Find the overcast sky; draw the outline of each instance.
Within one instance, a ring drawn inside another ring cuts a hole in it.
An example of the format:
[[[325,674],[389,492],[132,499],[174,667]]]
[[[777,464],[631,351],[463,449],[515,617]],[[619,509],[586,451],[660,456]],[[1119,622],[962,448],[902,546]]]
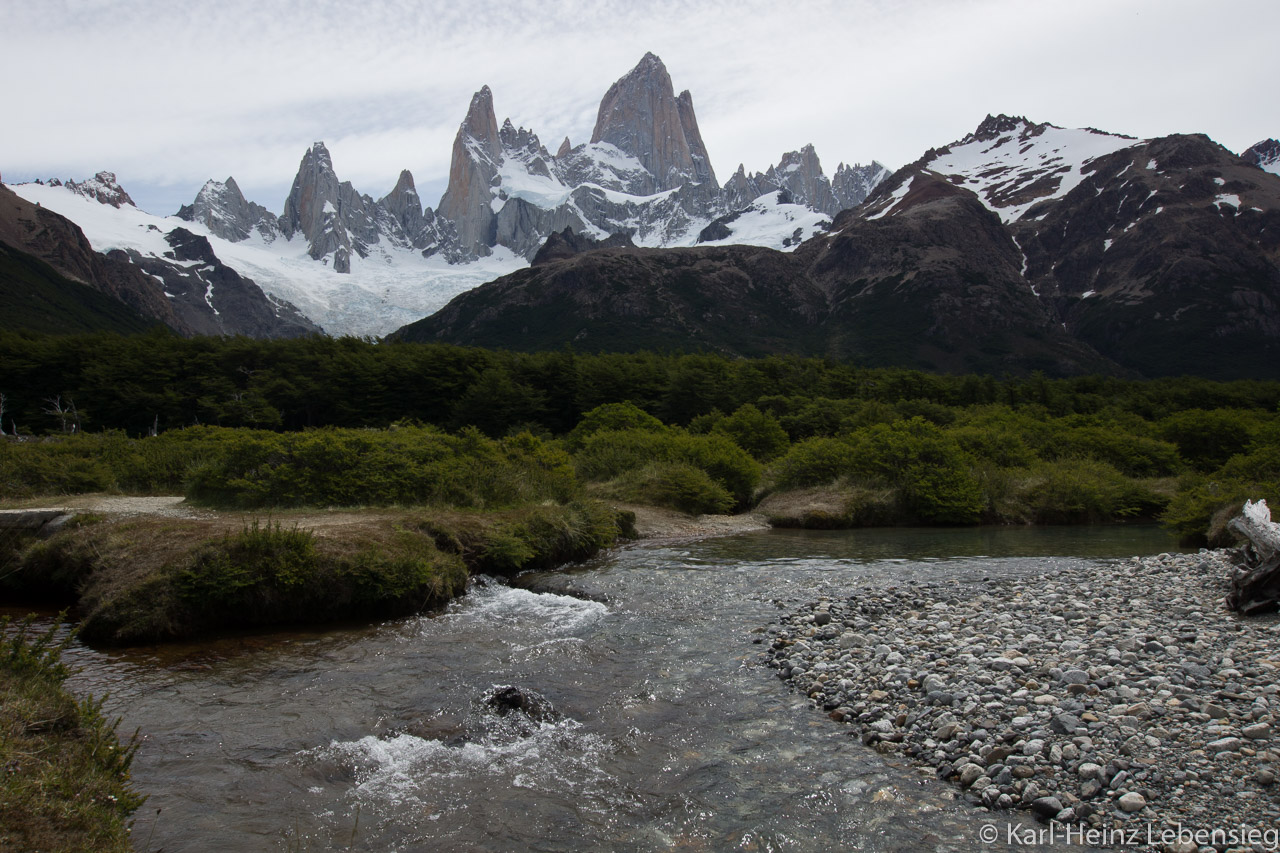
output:
[[[434,206],[446,182],[452,140],[475,89],[490,84],[498,117],[534,129],[552,152],[566,134],[575,145],[589,138],[604,90],[650,50],[662,57],[678,90],[690,88],[704,140],[721,181],[741,164],[762,171],[785,151],[813,142],[828,175],[840,161],[901,165],[972,130],[988,112],[1016,114],[1069,127],[1091,126],[1144,137],[1202,131],[1235,152],[1279,133],[1280,3],[1273,0],[741,0],[502,2],[375,0],[342,3],[319,0],[0,0],[0,172],[6,182],[113,171],[142,208],[166,215],[190,200],[206,179],[234,176],[248,197],[279,213],[304,150],[314,139],[327,142],[339,177],[378,199],[390,190],[403,167],[412,170],[424,201]]]

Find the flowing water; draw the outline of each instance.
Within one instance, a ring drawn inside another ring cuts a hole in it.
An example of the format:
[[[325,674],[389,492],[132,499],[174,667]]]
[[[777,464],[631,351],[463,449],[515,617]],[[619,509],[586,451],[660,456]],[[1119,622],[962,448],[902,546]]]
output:
[[[480,583],[443,613],[360,628],[234,637],[201,644],[115,651],[73,648],[73,689],[110,693],[106,708],[146,738],[133,767],[136,785],[151,797],[139,812],[134,832],[137,850],[649,851],[981,850],[978,829],[993,818],[955,798],[955,790],[900,760],[879,755],[792,692],[761,661],[765,628],[799,601],[922,576],[966,580],[1172,549],[1163,531],[1142,527],[968,530],[884,530],[819,533],[769,531],[710,540],[637,544],[566,571],[522,577],[516,586]],[[557,712],[539,722],[517,713],[498,716],[483,700],[500,684],[541,693]]]

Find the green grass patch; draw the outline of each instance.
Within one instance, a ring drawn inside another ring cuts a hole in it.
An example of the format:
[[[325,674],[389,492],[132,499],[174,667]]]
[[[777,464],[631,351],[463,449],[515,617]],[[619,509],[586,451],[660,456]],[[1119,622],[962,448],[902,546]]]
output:
[[[60,658],[71,636],[56,640],[57,625],[42,633],[32,632],[30,619],[15,625],[7,617],[0,621],[0,849],[58,851],[132,851],[128,828],[131,815],[145,800],[130,785],[129,769],[138,744],[135,738],[122,746],[116,734],[116,723],[103,716],[100,700],[74,698],[63,685],[70,672]]]

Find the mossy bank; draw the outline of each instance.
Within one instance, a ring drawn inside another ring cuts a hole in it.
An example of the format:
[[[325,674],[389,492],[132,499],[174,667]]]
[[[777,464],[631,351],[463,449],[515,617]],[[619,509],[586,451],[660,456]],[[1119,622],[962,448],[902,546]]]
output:
[[[95,644],[124,644],[186,639],[228,630],[388,618],[436,609],[463,592],[471,572],[502,575],[584,559],[631,533],[631,515],[592,500],[548,502],[501,510],[409,509],[326,511],[278,511],[268,514],[201,513],[201,518],[90,516],[47,539],[9,542],[8,569],[0,581],[7,595],[72,607],[81,621],[81,637]]]

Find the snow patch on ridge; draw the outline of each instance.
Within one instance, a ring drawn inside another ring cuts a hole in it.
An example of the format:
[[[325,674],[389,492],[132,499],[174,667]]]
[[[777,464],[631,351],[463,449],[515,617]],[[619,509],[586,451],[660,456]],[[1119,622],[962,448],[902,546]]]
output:
[[[787,252],[793,251],[802,241],[827,230],[831,223],[831,219],[803,205],[780,202],[780,193],[776,192],[760,196],[747,208],[725,224],[731,236],[720,240],[706,241],[698,245],[747,245],[767,247]]]
[[[1094,159],[1146,142],[1087,130],[1066,129],[1045,125],[1040,133],[1023,137],[1015,133],[1006,134],[995,142],[977,139],[966,143],[954,145],[927,164],[927,168],[976,193],[986,206],[1008,223],[1020,219],[1032,205],[1044,200],[1061,198],[1085,180],[1087,167]],[[1032,127],[1023,123],[1023,134],[1027,133]]]

